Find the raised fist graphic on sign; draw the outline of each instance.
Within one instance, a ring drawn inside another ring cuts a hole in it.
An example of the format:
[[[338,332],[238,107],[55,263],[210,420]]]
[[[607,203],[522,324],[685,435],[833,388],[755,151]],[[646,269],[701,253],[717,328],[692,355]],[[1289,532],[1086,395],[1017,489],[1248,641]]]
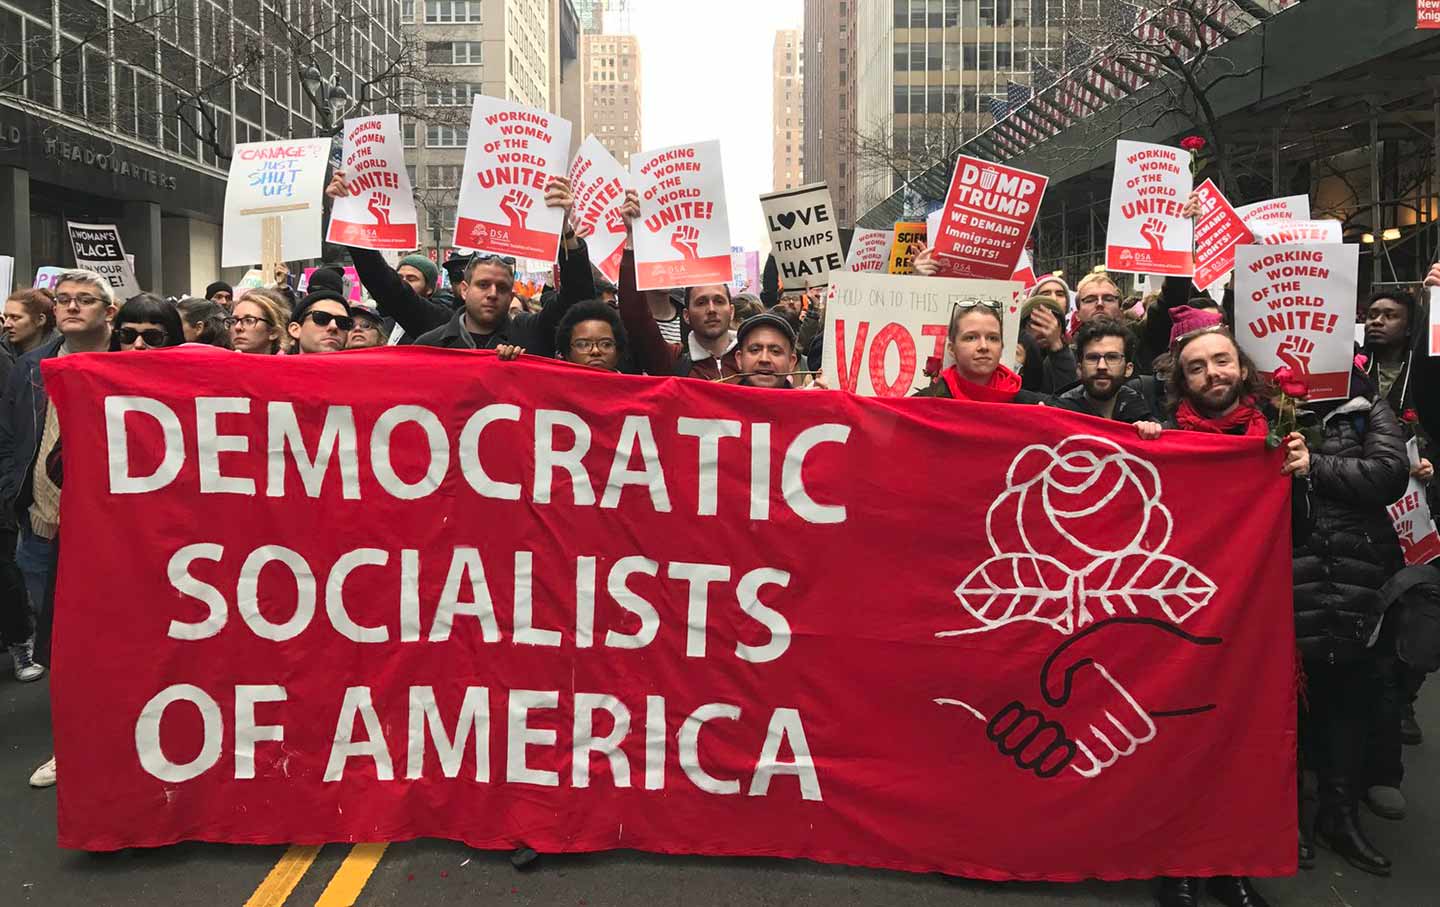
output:
[[[699,229],[693,226],[683,224],[676,227],[672,235],[670,243],[672,247],[680,251],[685,260],[694,260],[698,258],[698,249]]]
[[[500,207],[514,229],[523,229],[530,210],[533,204],[533,199],[518,189],[511,189],[500,201]]]

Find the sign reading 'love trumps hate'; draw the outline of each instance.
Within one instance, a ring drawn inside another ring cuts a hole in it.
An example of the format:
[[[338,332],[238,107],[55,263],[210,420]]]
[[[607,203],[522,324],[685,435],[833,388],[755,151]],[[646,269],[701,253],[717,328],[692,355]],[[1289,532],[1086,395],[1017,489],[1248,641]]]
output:
[[[845,263],[827,184],[819,183],[792,190],[760,196],[761,206],[767,222],[772,248],[782,286],[787,289],[827,285],[832,272],[842,271]]]
[[[43,364],[68,442],[62,548],[102,536],[126,539],[60,562],[56,607],[54,712],[60,845],[104,850],[193,839],[261,843],[450,837],[480,848],[772,855],[995,879],[1292,873],[1295,869],[1295,703],[1290,636],[1289,482],[1262,441],[1176,432],[1142,443],[1129,427],[1058,410],[1038,421],[1020,407],[937,399],[878,400],[825,391],[790,393],[598,372],[554,361],[502,364],[491,352],[381,349],[330,357],[241,357],[208,347],[137,355],[75,354]],[[963,451],[964,493],[936,497],[955,486],[956,454]],[[958,526],[971,544],[945,544]]]

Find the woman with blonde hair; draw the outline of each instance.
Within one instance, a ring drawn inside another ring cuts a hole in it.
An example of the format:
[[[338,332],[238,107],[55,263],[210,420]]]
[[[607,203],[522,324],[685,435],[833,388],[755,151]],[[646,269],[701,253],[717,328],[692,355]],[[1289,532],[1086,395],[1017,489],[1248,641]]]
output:
[[[231,332],[231,339],[234,349],[243,353],[271,355],[282,354],[288,347],[288,339],[285,328],[289,320],[289,308],[280,294],[274,290],[256,289],[250,291],[234,304],[227,322]]]

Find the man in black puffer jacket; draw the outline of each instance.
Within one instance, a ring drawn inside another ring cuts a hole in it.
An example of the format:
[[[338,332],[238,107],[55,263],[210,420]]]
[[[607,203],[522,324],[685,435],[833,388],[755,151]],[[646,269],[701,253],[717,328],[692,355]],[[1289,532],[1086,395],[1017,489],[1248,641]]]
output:
[[[1385,609],[1379,590],[1403,565],[1402,551],[1385,508],[1403,495],[1408,483],[1409,465],[1400,420],[1367,377],[1357,369],[1352,374],[1349,400],[1310,406],[1323,421],[1323,437],[1311,456],[1308,531],[1298,538],[1294,550],[1296,637],[1308,684],[1301,714],[1301,753],[1320,778],[1320,809],[1315,827],[1319,838],[1357,868],[1378,875],[1389,875],[1391,862],[1369,842],[1358,823],[1357,808],[1370,713],[1379,705],[1372,645]]]

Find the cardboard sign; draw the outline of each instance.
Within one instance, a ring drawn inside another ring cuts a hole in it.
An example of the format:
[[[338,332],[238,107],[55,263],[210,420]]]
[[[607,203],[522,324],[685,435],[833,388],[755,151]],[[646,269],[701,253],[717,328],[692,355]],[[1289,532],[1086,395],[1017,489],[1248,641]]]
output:
[[[884,272],[887,268],[892,241],[893,231],[880,229],[856,228],[853,233],[845,265],[846,270],[858,272]]]
[[[639,290],[722,284],[731,279],[730,242],[721,151],[717,140],[650,151],[631,156],[632,177],[640,196],[641,218],[633,227],[637,282]]]
[[[1416,29],[1440,29],[1440,0],[1416,0]]]
[[[1418,479],[1412,476],[1409,480],[1406,493],[1401,499],[1387,508],[1404,553],[1406,565],[1425,564],[1440,556],[1440,530],[1436,526],[1428,501],[1425,485]],[[1417,465],[1420,459],[1417,439],[1411,438],[1406,444],[1411,466]]]
[[[826,183],[817,183],[786,191],[760,196],[761,207],[765,217],[781,283],[787,289],[828,285],[832,272],[838,272],[844,268],[844,258],[834,218],[830,192]]]
[[[260,262],[315,258],[321,255],[322,197],[331,141],[328,137],[239,144],[235,148],[226,188],[221,264],[225,267],[245,266]]]
[[[959,276],[983,279],[1007,279],[1014,273],[1033,227],[1048,181],[1048,177],[962,155],[957,160],[938,231],[929,233],[929,243],[936,253],[955,259]]]
[[[118,304],[122,303],[142,292],[134,273],[131,261],[125,254],[117,227],[112,224],[87,224],[66,221],[77,268],[93,271],[104,277],[111,287]]]
[[[417,247],[417,216],[413,191],[405,165],[398,114],[348,119],[344,122],[342,159],[350,194],[333,202],[327,238],[328,242],[354,247],[378,250],[408,250]]]
[[[1331,219],[1319,220],[1266,220],[1255,223],[1251,227],[1256,244],[1269,245],[1290,245],[1339,244],[1344,240],[1341,222]]]
[[[582,142],[571,164],[569,175],[574,201],[571,211],[572,226],[578,231],[582,226],[592,231],[585,239],[590,260],[607,280],[618,286],[621,260],[627,235],[627,226],[620,212],[625,200],[625,186],[629,175],[597,138],[591,135]]]
[[[1241,245],[1237,248],[1236,267],[1235,318],[1237,342],[1251,356],[1260,372],[1268,376],[1281,366],[1287,366],[1309,384],[1309,400],[1347,399],[1353,357],[1352,334],[1358,274],[1358,245],[1320,244],[1302,246]]]
[[[484,95],[474,97],[457,211],[454,245],[494,255],[540,259],[552,263],[557,256],[565,213],[544,203],[545,187],[551,178],[566,174],[571,123],[553,114]]]
[[[1193,273],[1192,245],[1194,224],[1180,213],[1193,188],[1190,153],[1182,149],[1120,139],[1116,144],[1116,159],[1107,232],[1106,268],[1116,272],[1187,276]]]
[[[922,221],[901,221],[894,225],[888,259],[887,271],[893,275],[908,275],[914,273],[914,258],[926,241],[927,235],[927,224]]]
[[[1202,212],[1195,225],[1195,271],[1193,282],[1202,291],[1223,280],[1234,267],[1235,249],[1238,245],[1253,243],[1253,233],[1211,180],[1207,180],[1196,189]]]
[[[1266,200],[1238,207],[1236,211],[1247,224],[1253,228],[1255,224],[1267,221],[1309,220],[1311,216],[1309,198],[1305,195],[1297,195]]]
[[[963,300],[980,298],[1001,303],[1002,333],[1002,363],[1013,369],[1019,330],[1019,284],[1012,281],[983,281],[942,277],[896,276],[865,273],[836,274],[826,309],[823,370],[835,388],[863,396],[899,397],[908,395],[929,384],[924,372],[928,359],[939,356],[946,368],[953,363],[946,348],[949,320],[956,305]]]

